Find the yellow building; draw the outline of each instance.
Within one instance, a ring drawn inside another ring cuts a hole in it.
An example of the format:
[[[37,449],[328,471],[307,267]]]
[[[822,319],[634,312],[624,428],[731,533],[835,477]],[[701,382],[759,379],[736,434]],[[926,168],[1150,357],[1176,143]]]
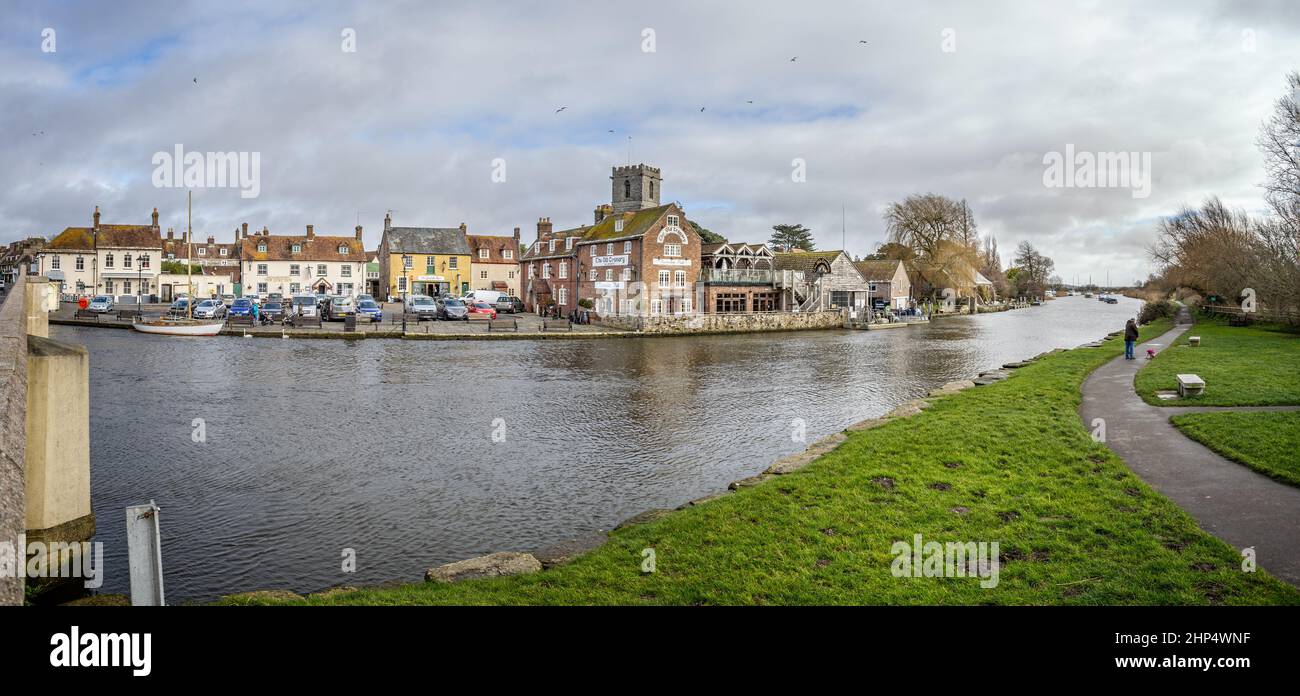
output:
[[[473,288],[471,252],[466,236],[464,223],[458,228],[397,227],[391,226],[391,216],[386,215],[382,240],[379,248],[381,295],[401,299],[410,294],[437,296],[443,294],[463,295]]]

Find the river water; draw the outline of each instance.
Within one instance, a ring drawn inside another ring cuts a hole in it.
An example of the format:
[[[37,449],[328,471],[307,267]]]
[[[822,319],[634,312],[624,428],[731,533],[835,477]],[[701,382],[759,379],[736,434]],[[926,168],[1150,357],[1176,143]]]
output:
[[[1141,304],[1123,297],[1116,306],[1076,296],[1006,313],[940,319],[929,325],[881,331],[823,331],[696,337],[472,342],[299,340],[222,338],[183,340],[112,330],[54,326],[52,338],[87,345],[91,355],[91,443],[93,504],[105,557],[104,592],[128,592],[123,507],[154,500],[161,506],[162,552],[168,603],[209,600],[221,594],[254,589],[316,590],[335,585],[417,580],[431,566],[499,550],[529,550],[611,526],[647,508],[670,507],[724,489],[728,482],[759,473],[775,459],[805,447],[793,437],[804,428],[807,443],[884,412],[941,384],[1057,347],[1073,347],[1119,329]],[[343,573],[345,549],[355,551],[356,571]]]

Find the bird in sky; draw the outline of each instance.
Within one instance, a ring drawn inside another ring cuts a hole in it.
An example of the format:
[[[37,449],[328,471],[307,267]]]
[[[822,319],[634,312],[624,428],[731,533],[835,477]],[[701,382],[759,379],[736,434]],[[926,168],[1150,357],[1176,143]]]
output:
[[[796,62],[798,57],[799,56],[795,56],[790,59],[790,62]]]
[[[197,77],[196,77],[192,79],[195,84],[197,84]]]
[[[865,40],[859,40],[859,43],[862,44],[866,44],[869,43]]]
[[[562,106],[555,111],[557,114],[567,109],[567,106]]]
[[[611,133],[611,134],[615,133],[615,130],[611,129],[607,131],[609,132],[607,133]]]
[[[755,102],[753,100],[747,100],[747,102],[745,103],[752,104]]]
[[[700,112],[704,112],[705,111],[705,107],[702,106],[700,109]]]

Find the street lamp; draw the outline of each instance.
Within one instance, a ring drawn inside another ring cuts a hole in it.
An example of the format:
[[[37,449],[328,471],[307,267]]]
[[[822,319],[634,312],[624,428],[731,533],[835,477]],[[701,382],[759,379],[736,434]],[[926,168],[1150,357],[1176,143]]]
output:
[[[138,274],[137,291],[137,306],[136,310],[138,314],[142,316],[142,289],[142,277],[143,267],[141,264],[145,256],[138,254],[133,258],[133,263],[136,265]]]

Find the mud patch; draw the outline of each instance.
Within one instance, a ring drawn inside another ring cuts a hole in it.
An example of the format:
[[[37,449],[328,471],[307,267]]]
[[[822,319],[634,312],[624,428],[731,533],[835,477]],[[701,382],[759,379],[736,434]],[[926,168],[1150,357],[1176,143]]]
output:
[[[871,479],[871,482],[886,490],[895,490],[895,483],[893,479],[889,477],[878,477]]]

